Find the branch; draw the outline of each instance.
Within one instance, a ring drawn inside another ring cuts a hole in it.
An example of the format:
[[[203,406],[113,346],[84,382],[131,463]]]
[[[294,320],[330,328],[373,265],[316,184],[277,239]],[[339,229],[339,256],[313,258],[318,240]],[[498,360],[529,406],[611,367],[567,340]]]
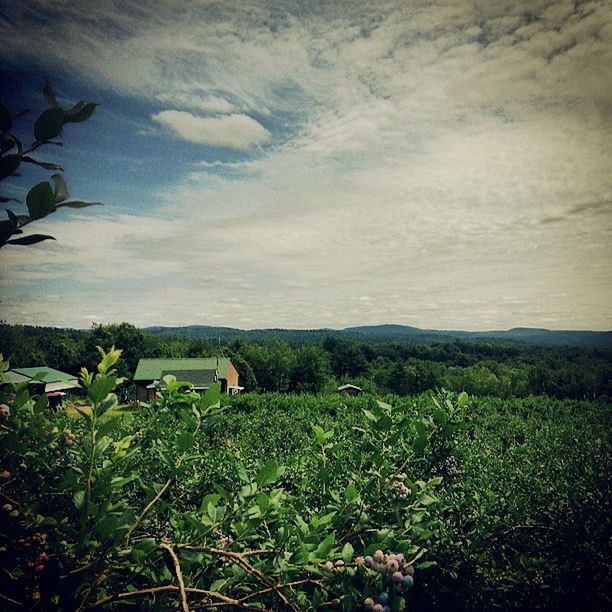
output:
[[[181,569],[179,560],[174,550],[171,545],[162,542],[161,547],[167,551],[171,557],[173,562],[178,583],[180,592],[181,600],[181,605],[183,612],[189,612],[189,608],[186,595],[184,582]]]
[[[130,528],[126,534],[124,541],[124,545],[126,548],[129,544],[130,539],[134,531],[146,515],[162,496],[165,492],[172,482],[172,478],[169,478],[164,485],[157,494],[151,501],[142,511],[134,523]]]
[[[325,589],[325,585],[318,580],[310,579],[304,579],[286,583],[280,583],[275,585],[241,597],[238,601],[242,603],[256,598],[260,596],[274,591],[279,589],[292,588],[298,586],[309,584]]]
[[[0,599],[4,600],[14,605],[14,606],[18,606],[20,607],[24,605],[24,604],[9,597],[0,593]]]
[[[276,585],[261,572],[250,564],[245,553],[238,553],[205,546],[184,546],[183,548],[197,552],[203,552],[222,557],[228,558],[254,577],[259,582],[265,587],[275,592],[287,607],[295,612],[299,612],[299,610],[282,592]],[[251,554],[256,553],[261,554],[263,551],[251,551]]]
[[[179,587],[172,585],[164,585],[166,586],[154,587],[137,591],[130,591],[108,596],[99,600],[87,608],[89,610],[102,607],[114,601],[122,601],[167,592],[171,592],[176,593],[180,592]],[[184,592],[187,594],[199,595],[215,599],[225,605],[233,606],[239,609],[248,610],[254,612],[271,612],[261,607],[256,607],[240,603],[240,601],[223,595],[218,592],[186,587]]]

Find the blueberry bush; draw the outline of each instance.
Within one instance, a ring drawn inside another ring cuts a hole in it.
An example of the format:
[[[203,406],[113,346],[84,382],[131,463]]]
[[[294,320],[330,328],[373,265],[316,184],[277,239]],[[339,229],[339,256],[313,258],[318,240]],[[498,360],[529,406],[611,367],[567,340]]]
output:
[[[279,458],[291,459],[292,447],[242,457],[241,440],[228,437],[228,409],[222,406],[217,385],[201,395],[187,392],[187,384],[168,377],[158,399],[130,412],[118,407],[116,366],[121,351],[101,351],[96,372],[82,368],[81,379],[88,404],[76,406],[76,415],[48,409],[46,396],[31,397],[25,384],[3,383],[0,417],[2,525],[0,593],[4,604],[15,607],[66,610],[113,609],[131,605],[141,609],[274,609],[404,610],[432,534],[429,517],[442,478],[423,476],[425,447],[437,435],[434,427],[413,410],[373,400],[354,417],[351,429],[337,434],[326,419],[309,423],[308,439],[301,441],[299,457],[284,466]]]
[[[100,351],[96,370],[80,372],[86,401],[52,412],[44,396],[31,396],[26,385],[3,382],[0,391],[0,598],[5,609],[77,610],[133,608],[147,610],[191,609],[300,610],[487,610],[492,609],[609,610],[610,576],[610,410],[606,403],[562,401],[542,397],[511,400],[472,398],[442,391],[409,398],[364,396],[252,394],[227,398],[215,386],[203,394],[190,393],[186,383],[167,377],[157,400],[135,406],[119,406],[116,394],[120,350]]]

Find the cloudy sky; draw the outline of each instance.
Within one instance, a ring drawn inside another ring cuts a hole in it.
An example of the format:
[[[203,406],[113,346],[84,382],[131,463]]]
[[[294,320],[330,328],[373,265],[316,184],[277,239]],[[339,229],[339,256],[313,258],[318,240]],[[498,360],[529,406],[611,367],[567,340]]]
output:
[[[41,149],[41,159],[61,161],[73,197],[104,202],[103,207],[61,212],[30,227],[58,238],[30,247],[4,247],[0,252],[0,318],[9,322],[87,327],[93,322],[129,321],[138,325],[212,324],[239,327],[336,327],[387,322],[433,328],[494,329],[522,326],[610,330],[612,285],[612,6],[605,0],[497,0],[214,1],[4,0],[0,5],[0,98],[11,111],[44,109],[41,84],[49,77],[63,106],[85,98],[101,104],[89,123],[66,126],[63,148]],[[4,194],[23,199],[28,188],[52,173],[28,171],[1,184]],[[31,124],[26,116],[19,123],[27,141]]]

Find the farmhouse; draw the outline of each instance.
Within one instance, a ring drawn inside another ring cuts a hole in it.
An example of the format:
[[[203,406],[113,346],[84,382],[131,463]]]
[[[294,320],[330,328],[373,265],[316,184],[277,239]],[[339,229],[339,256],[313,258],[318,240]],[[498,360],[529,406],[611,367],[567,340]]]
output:
[[[21,368],[14,368],[8,371],[5,376],[8,381],[15,384],[23,382],[27,382],[33,393],[40,393],[44,392],[48,397],[51,405],[57,405],[65,397],[68,392],[74,391],[80,389],[78,378],[76,376],[45,366]]]
[[[192,383],[192,390],[197,391],[203,391],[216,382],[221,382],[221,393],[230,394],[238,393],[241,389],[238,385],[239,374],[234,366],[228,358],[218,357],[208,358],[166,359],[140,359],[134,377],[134,381],[137,388],[137,400],[146,401],[156,398],[156,389],[159,384],[163,385],[163,378],[168,375],[173,375],[178,380]]]
[[[363,390],[359,387],[355,385],[349,383],[339,386],[337,390],[341,393],[347,395],[352,395],[350,396],[358,395],[362,394]]]

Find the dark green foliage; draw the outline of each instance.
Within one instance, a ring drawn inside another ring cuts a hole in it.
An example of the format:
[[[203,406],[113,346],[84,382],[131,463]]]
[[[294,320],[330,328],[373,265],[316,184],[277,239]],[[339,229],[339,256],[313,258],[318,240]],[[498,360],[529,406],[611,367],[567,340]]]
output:
[[[560,398],[587,399],[612,397],[611,350],[582,348],[552,348],[502,344],[457,342],[416,345],[348,343],[331,338],[322,344],[295,345],[277,340],[260,344],[237,339],[226,342],[179,336],[172,338],[152,334],[125,323],[95,327],[89,332],[0,325],[0,351],[11,355],[14,366],[49,365],[68,372],[77,372],[80,364],[94,365],[97,356],[95,345],[124,346],[125,359],[120,362],[121,374],[129,377],[134,373],[139,357],[190,357],[229,356],[240,373],[240,384],[248,391],[271,392],[312,392],[333,391],[341,384],[350,382],[373,394],[394,393],[400,395],[411,395],[442,387],[457,392],[465,391],[472,395],[509,398],[543,394]],[[70,362],[52,364],[57,360],[55,337],[70,345]],[[347,360],[342,367],[338,366],[340,357]]]
[[[39,114],[33,125],[34,141],[29,148],[25,148],[21,140],[11,131],[15,120],[25,115],[30,111],[23,111],[13,114],[0,103],[0,181],[12,176],[18,176],[21,163],[32,164],[47,170],[63,170],[58,164],[39,160],[31,155],[42,146],[63,144],[53,140],[61,135],[65,123],[80,123],[90,118],[97,105],[93,103],[80,102],[70,109],[60,108],[51,85],[47,82],[43,89],[43,94],[50,107]],[[68,201],[69,195],[63,177],[58,173],[51,177],[55,184],[55,190],[48,181],[39,182],[27,192],[25,203],[28,215],[16,215],[7,209],[8,220],[0,221],[0,248],[5,245],[31,245],[55,238],[44,234],[36,234],[20,237],[13,237],[23,233],[22,228],[53,213],[62,207],[75,208],[83,208],[96,204],[88,202],[73,200]],[[0,196],[0,202],[19,201],[9,197]]]
[[[202,395],[186,392],[186,384],[166,376],[160,400],[123,414],[117,408],[115,367],[120,350],[101,351],[95,371],[81,370],[81,380],[90,405],[78,405],[75,417],[49,411],[45,397],[31,399],[25,386],[5,383],[0,390],[2,401],[0,439],[0,493],[8,503],[0,511],[6,519],[0,525],[0,555],[6,572],[0,573],[0,593],[20,607],[54,610],[98,607],[123,608],[125,604],[111,601],[121,593],[121,600],[137,598],[137,609],[164,610],[174,608],[179,594],[166,591],[180,572],[191,591],[185,594],[195,606],[220,601],[235,609],[248,601],[266,609],[316,610],[323,604],[332,609],[354,610],[366,595],[392,583],[389,572],[366,568],[355,559],[382,548],[403,559],[394,566],[408,568],[424,556],[430,531],[428,518],[440,478],[410,481],[411,493],[406,497],[394,496],[388,486],[394,474],[406,466],[415,432],[416,411],[362,398],[350,403],[352,415],[339,435],[316,424],[319,400],[310,395],[308,418],[294,429],[275,419],[267,432],[275,437],[254,439],[234,440],[228,425],[231,406],[220,406],[220,386],[215,386]],[[406,595],[399,591],[388,594],[394,610],[404,610]],[[358,423],[364,434],[356,445],[349,422]],[[340,416],[332,397],[328,406],[330,415]],[[0,359],[0,372],[9,366]],[[161,589],[154,599],[150,589]],[[261,432],[266,431],[262,412]],[[381,493],[388,499],[381,505]]]

